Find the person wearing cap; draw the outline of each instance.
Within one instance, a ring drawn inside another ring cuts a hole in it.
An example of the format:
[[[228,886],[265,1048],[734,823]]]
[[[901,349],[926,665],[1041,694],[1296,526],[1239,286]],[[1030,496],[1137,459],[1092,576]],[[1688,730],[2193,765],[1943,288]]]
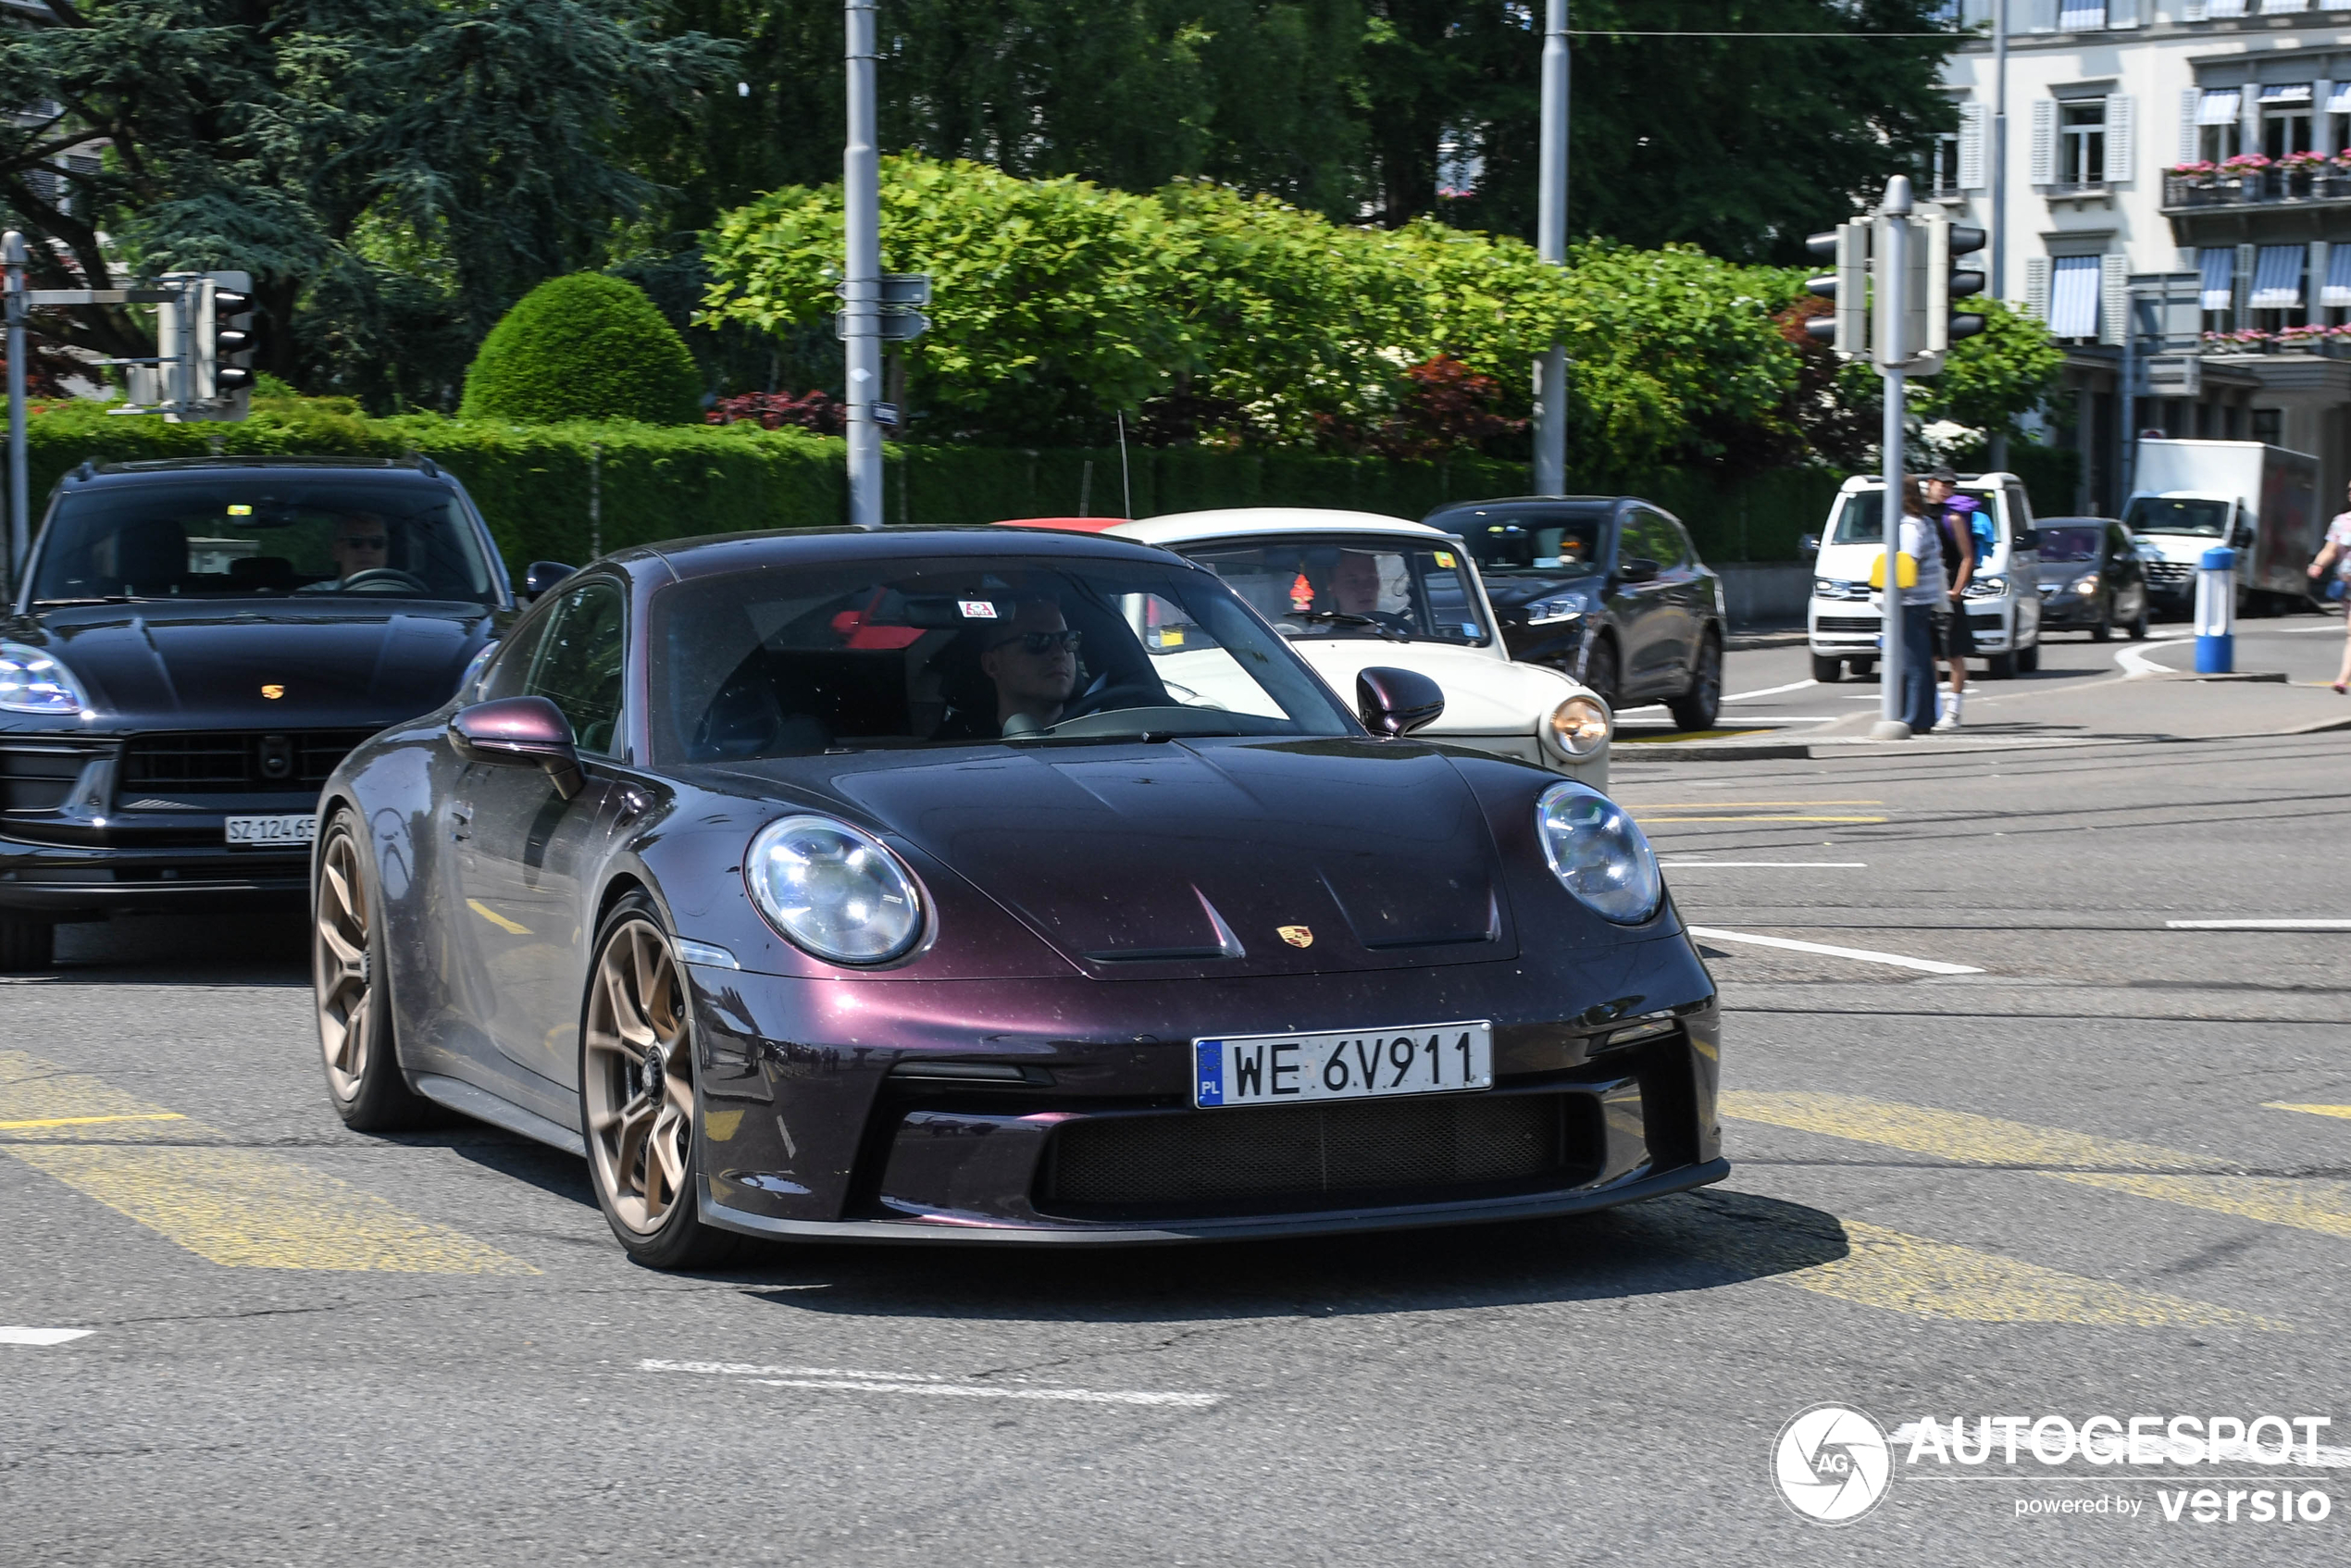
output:
[[[1947,612],[1935,616],[1936,653],[1948,660],[1950,689],[1941,696],[1934,729],[1953,730],[1961,725],[1968,657],[1976,653],[1963,596],[1972,576],[1975,554],[1971,510],[1954,504],[1958,475],[1947,465],[1934,469],[1924,477],[1923,492],[1928,516],[1935,526],[1947,584]]]

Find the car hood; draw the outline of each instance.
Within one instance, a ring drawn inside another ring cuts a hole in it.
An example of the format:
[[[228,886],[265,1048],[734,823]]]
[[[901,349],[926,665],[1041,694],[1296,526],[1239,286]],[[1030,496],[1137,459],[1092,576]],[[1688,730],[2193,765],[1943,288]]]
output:
[[[81,682],[103,720],[196,725],[289,724],[386,725],[430,710],[449,698],[470,659],[488,637],[491,613],[482,606],[405,604],[312,605],[274,600],[160,602],[55,608],[36,615],[32,639],[60,659]]]
[[[894,765],[836,777],[830,788],[875,821],[966,879],[1086,971],[1104,978],[1287,975],[1484,962],[1517,956],[1492,835],[1474,795],[1444,754],[1412,744],[1336,740],[1169,743],[1060,749],[990,747],[927,765]]]
[[[1453,646],[1437,642],[1390,642],[1375,639],[1295,640],[1289,645],[1341,699],[1350,712],[1355,706],[1355,677],[1364,668],[1377,666],[1408,669],[1435,679],[1444,691],[1445,711],[1436,722],[1414,733],[1432,738],[1452,735],[1529,734],[1558,704],[1571,696],[1590,694],[1587,688],[1549,666],[1512,662],[1493,650]]]

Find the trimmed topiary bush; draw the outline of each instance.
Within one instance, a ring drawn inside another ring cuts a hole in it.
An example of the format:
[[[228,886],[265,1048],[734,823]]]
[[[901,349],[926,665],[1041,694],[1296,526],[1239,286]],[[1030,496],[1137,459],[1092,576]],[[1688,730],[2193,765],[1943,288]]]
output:
[[[467,373],[461,417],[536,424],[579,420],[628,419],[652,424],[686,424],[699,417],[701,381],[686,344],[641,289],[624,280],[583,272],[548,280],[529,292],[488,334]]]

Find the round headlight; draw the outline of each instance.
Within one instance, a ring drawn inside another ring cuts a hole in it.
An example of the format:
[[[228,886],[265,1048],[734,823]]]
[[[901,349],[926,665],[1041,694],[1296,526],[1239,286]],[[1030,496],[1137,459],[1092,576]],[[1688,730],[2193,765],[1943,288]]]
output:
[[[2099,576],[2094,572],[2083,577],[2071,584],[2071,592],[2082,595],[2088,595],[2096,592],[2100,584]]]
[[[1623,807],[1579,784],[1562,783],[1547,790],[1537,803],[1538,828],[1549,865],[1563,885],[1586,904],[1611,921],[1630,925],[1645,922],[1658,911],[1662,890],[1661,873],[1644,834]]]
[[[0,710],[30,714],[60,716],[82,713],[90,704],[71,673],[54,656],[39,649],[14,642],[0,642]]]
[[[1579,760],[1595,754],[1611,738],[1612,719],[1606,703],[1596,697],[1579,695],[1568,698],[1553,709],[1547,721],[1548,737],[1554,749],[1569,758]]]
[[[828,817],[797,815],[770,824],[751,841],[744,868],[751,893],[764,915],[786,939],[817,957],[842,964],[888,963],[913,949],[922,934],[925,919],[918,885],[893,854],[870,834]]]

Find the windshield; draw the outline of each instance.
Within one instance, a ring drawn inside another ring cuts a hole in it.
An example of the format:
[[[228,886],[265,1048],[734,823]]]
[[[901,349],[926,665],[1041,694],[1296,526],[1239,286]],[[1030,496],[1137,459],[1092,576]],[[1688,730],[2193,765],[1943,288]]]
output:
[[[257,468],[92,487],[62,496],[43,535],[33,590],[36,603],[127,599],[367,594],[494,604],[493,576],[460,499],[449,487],[406,475],[292,473]]]
[[[967,745],[1002,740],[1043,744],[1174,736],[1341,736],[1355,732],[1337,700],[1213,575],[1176,565],[1026,557],[913,558],[690,579],[655,596],[649,624],[656,751],[666,762],[718,762],[852,749]]]
[[[2099,556],[2103,528],[2098,526],[2058,525],[2043,524],[2040,528],[2039,558],[2043,564],[2095,562]]]
[[[1882,512],[1884,492],[1883,488],[1846,495],[1827,542],[1835,544],[1855,543],[1884,544]],[[1997,507],[1991,491],[1963,487],[1954,492],[1951,505],[1965,500],[1972,502],[1976,516],[1996,518]]]
[[[2220,537],[2227,526],[2231,504],[2223,500],[2139,496],[2130,502],[2123,521],[2134,532]]]
[[[1574,576],[1598,572],[1608,514],[1604,511],[1565,512],[1552,508],[1521,514],[1481,509],[1474,514],[1447,518],[1469,545],[1481,570],[1492,575],[1538,571],[1548,576]]]
[[[1288,639],[1424,640],[1472,645],[1485,644],[1489,636],[1472,569],[1458,551],[1435,541],[1426,545],[1375,537],[1350,539],[1320,535],[1308,539],[1257,541],[1243,544],[1183,547],[1182,554],[1211,570]]]

